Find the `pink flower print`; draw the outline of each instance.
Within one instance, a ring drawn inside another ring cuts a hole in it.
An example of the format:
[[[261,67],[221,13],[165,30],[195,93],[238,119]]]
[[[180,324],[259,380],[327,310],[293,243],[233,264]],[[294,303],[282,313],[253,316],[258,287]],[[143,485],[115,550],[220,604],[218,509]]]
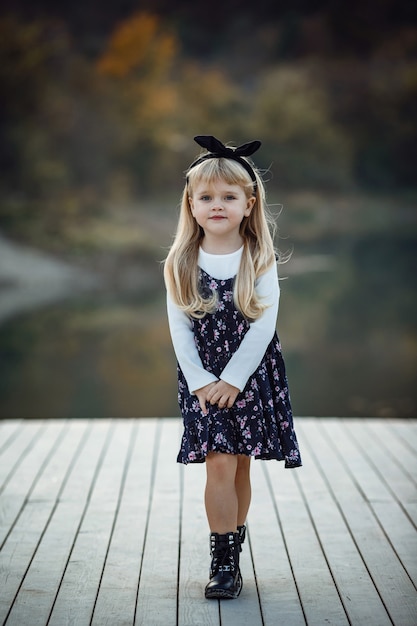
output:
[[[192,404],[192,409],[194,412],[198,412],[201,409],[200,404],[198,400],[194,400]]]
[[[244,408],[246,405],[246,400],[242,399],[236,402],[237,407],[240,408]]]
[[[237,331],[239,335],[240,336],[244,330],[244,324],[242,323],[241,322],[238,326]]]
[[[231,291],[225,291],[223,297],[223,299],[227,302],[231,302],[233,299],[233,292]]]
[[[190,451],[192,452],[189,452],[188,457],[189,461],[193,462],[196,458],[196,453],[194,451]]]
[[[279,396],[281,400],[285,400],[286,394],[285,395],[285,390],[281,390],[279,394]]]
[[[261,453],[261,449],[259,444],[257,444],[257,445],[253,450],[253,454],[256,455],[260,455]]]
[[[219,444],[223,443],[224,437],[221,433],[217,433],[214,440],[215,440],[215,443]]]
[[[212,290],[216,290],[218,286],[218,283],[213,279],[212,279],[209,284],[209,288]]]
[[[223,311],[225,309],[225,305],[223,301],[219,301],[217,304],[217,311]]]
[[[254,377],[251,381],[251,388],[255,390],[258,390],[258,384],[256,379]]]
[[[213,332],[214,340],[218,340],[220,335],[220,332],[216,329],[215,328]]]
[[[253,391],[247,391],[245,394],[245,398],[247,402],[250,402],[254,400],[254,395]]]
[[[289,426],[289,422],[287,421],[283,421],[281,424],[281,429],[282,431],[286,430]]]
[[[226,339],[224,343],[224,348],[226,352],[229,352],[229,343]]]

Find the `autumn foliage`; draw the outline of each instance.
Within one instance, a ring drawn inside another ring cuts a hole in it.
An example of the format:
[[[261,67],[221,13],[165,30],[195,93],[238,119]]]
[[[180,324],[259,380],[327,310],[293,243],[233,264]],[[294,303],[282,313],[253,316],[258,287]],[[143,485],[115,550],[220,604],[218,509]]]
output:
[[[345,53],[339,59],[327,51],[326,22],[307,19],[303,23],[304,46],[292,57],[264,61],[275,37],[284,37],[282,24],[268,26],[241,43],[250,72],[220,59],[209,62],[186,55],[175,27],[152,12],[137,12],[118,23],[104,41],[99,54],[93,57],[81,53],[63,21],[46,20],[26,21],[9,15],[0,20],[0,76],[3,87],[0,127],[3,141],[0,151],[3,173],[0,216],[6,228],[20,220],[48,215],[52,231],[76,215],[100,212],[110,203],[134,201],[137,196],[176,193],[182,187],[181,173],[197,152],[191,138],[198,133],[212,133],[227,141],[240,141],[258,137],[264,142],[259,165],[267,170],[273,163],[272,185],[301,188],[348,189],[359,186],[385,188],[414,187],[417,137],[414,105],[417,94],[417,63],[413,54],[417,37],[412,26],[394,38],[374,42],[375,49],[364,59]],[[308,54],[308,45],[315,53]]]

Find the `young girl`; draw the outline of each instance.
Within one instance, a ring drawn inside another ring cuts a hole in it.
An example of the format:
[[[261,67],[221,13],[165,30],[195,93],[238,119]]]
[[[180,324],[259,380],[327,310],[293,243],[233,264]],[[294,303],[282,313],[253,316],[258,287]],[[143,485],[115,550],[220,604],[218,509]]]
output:
[[[242,580],[239,567],[239,554],[245,535],[245,522],[251,499],[250,458],[285,460],[285,467],[292,468],[302,465],[294,429],[288,387],[280,345],[275,329],[279,297],[276,259],[265,202],[265,191],[259,174],[248,157],[260,147],[260,141],[255,141],[233,149],[211,136],[197,136],[194,141],[207,150],[188,169],[176,237],[166,260],[164,269],[170,330],[178,364],[179,403],[185,428],[177,461],[184,464],[206,462],[207,478],[205,493],[205,505],[210,531],[211,557],[210,580],[205,589],[205,598],[236,598],[242,590]]]

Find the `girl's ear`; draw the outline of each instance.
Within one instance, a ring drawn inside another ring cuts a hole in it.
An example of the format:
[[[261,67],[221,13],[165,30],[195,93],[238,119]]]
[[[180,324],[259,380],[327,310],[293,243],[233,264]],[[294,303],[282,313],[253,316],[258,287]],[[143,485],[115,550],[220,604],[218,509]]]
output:
[[[189,204],[192,214],[194,209],[193,205],[193,201],[191,197],[189,195],[188,200]]]
[[[256,201],[256,197],[255,196],[251,196],[247,201],[247,205],[245,213],[245,216],[249,216]]]

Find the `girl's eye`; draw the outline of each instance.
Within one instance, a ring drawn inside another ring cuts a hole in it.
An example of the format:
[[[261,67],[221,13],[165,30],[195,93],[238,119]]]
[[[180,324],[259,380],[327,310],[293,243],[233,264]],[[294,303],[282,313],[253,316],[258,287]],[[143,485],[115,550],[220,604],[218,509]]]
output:
[[[208,201],[210,200],[210,196],[208,195],[205,195],[201,196],[200,200],[204,201]]]
[[[227,197],[226,195],[226,200],[230,201],[235,199],[235,196],[233,195],[228,195]]]

